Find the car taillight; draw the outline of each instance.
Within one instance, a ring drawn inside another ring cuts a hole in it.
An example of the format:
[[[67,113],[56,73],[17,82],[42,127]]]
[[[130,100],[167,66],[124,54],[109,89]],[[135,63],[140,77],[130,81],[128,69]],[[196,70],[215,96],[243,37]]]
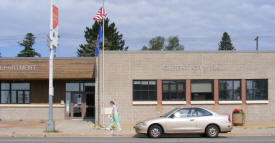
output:
[[[231,122],[231,118],[229,113],[228,117],[228,121]]]

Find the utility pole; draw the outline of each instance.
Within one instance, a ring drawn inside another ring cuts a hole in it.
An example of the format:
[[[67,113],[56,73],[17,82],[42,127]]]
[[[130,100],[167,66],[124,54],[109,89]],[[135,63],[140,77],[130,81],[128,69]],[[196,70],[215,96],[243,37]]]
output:
[[[259,36],[258,36],[255,38],[256,42],[256,51],[260,50],[258,48],[258,44]]]
[[[53,98],[54,94],[53,79],[53,67],[54,53],[57,46],[58,36],[57,26],[58,24],[58,8],[53,5],[53,0],[50,0],[50,27],[49,46],[50,51],[49,60],[49,119],[47,122],[46,131],[51,132],[53,132],[55,129],[55,123],[53,119]]]

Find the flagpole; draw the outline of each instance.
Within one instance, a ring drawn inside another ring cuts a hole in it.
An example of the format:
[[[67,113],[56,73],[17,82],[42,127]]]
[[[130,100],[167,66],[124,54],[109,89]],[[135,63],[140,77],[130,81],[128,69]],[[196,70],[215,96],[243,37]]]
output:
[[[102,126],[105,127],[104,114],[105,114],[104,111],[104,15],[103,18],[103,26],[102,26],[103,28],[102,33],[103,31],[102,40]],[[102,7],[104,11],[104,0],[102,0]]]
[[[99,83],[100,79],[99,81],[100,77],[99,70],[100,65],[99,67],[100,63],[99,65],[99,58],[97,54],[96,56],[96,76],[97,80],[96,78],[97,85],[98,99],[98,125],[100,125],[100,81]]]

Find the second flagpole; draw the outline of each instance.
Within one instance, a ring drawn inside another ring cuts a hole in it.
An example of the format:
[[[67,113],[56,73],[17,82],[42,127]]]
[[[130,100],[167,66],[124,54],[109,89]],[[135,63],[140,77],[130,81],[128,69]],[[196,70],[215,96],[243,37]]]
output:
[[[103,15],[103,19],[102,32],[103,32],[102,39],[102,126],[105,127],[105,120],[104,115],[105,117],[104,106],[105,108],[104,103],[104,17]],[[104,9],[104,0],[102,0],[102,9],[103,7],[102,13]]]

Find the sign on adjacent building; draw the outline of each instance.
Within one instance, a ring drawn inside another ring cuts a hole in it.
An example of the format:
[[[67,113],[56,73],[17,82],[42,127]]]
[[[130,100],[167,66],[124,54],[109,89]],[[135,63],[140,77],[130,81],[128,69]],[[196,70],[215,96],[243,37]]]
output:
[[[0,71],[35,71],[36,69],[36,65],[0,65]]]

